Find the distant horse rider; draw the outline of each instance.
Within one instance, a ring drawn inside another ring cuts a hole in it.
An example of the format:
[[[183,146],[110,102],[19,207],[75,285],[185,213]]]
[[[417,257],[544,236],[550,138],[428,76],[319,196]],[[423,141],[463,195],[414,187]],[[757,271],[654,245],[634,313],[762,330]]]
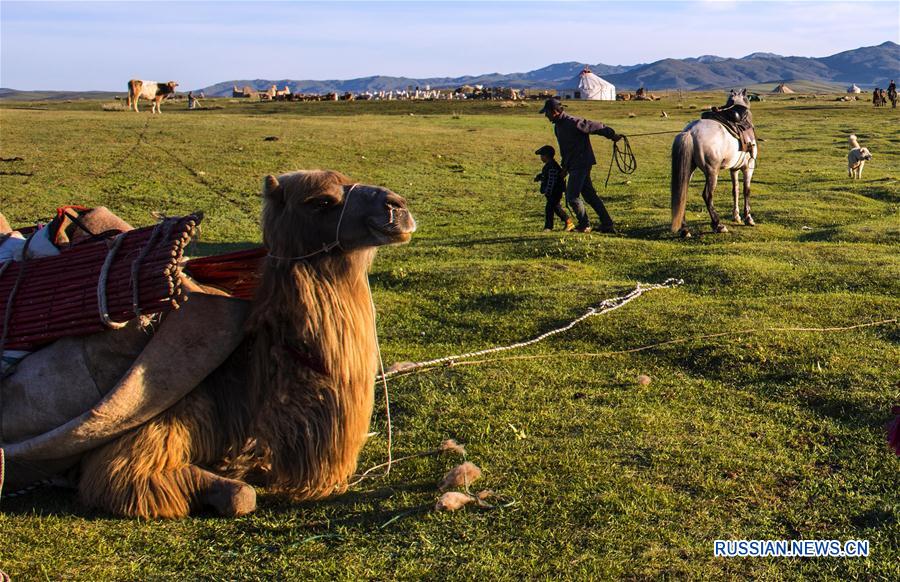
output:
[[[887,95],[890,100],[892,104],[892,108],[896,108],[898,99],[898,96],[897,92],[896,85],[893,79],[891,79],[887,91]]]
[[[590,176],[592,167],[596,162],[590,139],[590,134],[601,135],[615,142],[622,138],[614,130],[602,123],[572,116],[564,112],[561,102],[554,97],[546,100],[541,111],[554,126],[554,132],[558,141],[563,169],[568,173],[568,181],[566,189],[566,200],[576,216],[578,223],[576,230],[580,232],[590,232],[591,228],[582,198],[595,210],[601,221],[600,232],[611,233],[615,232],[614,224],[603,202],[597,194]]]

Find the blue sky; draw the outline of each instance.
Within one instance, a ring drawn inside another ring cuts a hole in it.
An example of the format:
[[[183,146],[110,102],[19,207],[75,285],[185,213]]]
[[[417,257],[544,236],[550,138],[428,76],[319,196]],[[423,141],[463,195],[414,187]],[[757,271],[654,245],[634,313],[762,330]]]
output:
[[[735,58],[759,51],[802,56],[823,56],[858,47],[900,41],[900,5],[899,1],[773,2],[754,1],[646,2],[622,0],[611,2],[168,2],[14,2],[0,2],[0,86],[20,89],[121,90],[129,78],[177,80],[185,90],[232,79],[343,79],[377,74],[419,77],[526,71],[562,61],[615,64],[631,64],[711,54]]]

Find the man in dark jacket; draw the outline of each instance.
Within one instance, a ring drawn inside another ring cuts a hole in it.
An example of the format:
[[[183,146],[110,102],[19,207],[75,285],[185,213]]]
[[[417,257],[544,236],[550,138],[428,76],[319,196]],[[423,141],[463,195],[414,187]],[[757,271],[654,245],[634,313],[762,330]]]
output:
[[[614,224],[602,201],[593,186],[590,175],[592,167],[596,162],[590,140],[590,134],[598,134],[616,142],[621,138],[615,131],[601,123],[572,116],[564,112],[561,102],[556,98],[547,99],[540,112],[546,115],[547,119],[554,124],[554,131],[558,141],[562,160],[562,167],[568,174],[568,182],[566,190],[566,200],[578,219],[578,232],[590,232],[591,228],[582,197],[597,213],[601,222],[601,232],[615,232]]]
[[[564,222],[564,229],[568,232],[574,230],[575,226],[566,212],[562,208],[560,202],[565,191],[566,183],[563,171],[555,159],[555,149],[549,145],[545,145],[535,151],[544,164],[541,173],[535,176],[534,182],[540,182],[540,191],[546,198],[544,231],[552,231],[554,213]]]

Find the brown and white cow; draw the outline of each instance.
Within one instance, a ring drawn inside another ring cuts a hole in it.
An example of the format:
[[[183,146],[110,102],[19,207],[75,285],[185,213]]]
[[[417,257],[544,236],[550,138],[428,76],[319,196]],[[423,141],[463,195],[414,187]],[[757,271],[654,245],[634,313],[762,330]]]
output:
[[[139,112],[138,103],[139,99],[143,98],[153,102],[151,111],[154,113],[160,113],[160,101],[175,93],[175,89],[179,83],[172,81],[166,83],[162,83],[151,81],[133,79],[128,82],[128,97],[127,106],[134,109],[135,112]]]

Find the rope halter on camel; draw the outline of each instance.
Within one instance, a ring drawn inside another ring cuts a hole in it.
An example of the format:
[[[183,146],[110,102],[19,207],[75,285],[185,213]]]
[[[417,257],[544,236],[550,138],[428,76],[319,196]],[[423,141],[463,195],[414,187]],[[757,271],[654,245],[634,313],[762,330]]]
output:
[[[292,257],[285,257],[274,255],[268,252],[267,257],[278,260],[297,261],[301,261],[320,254],[326,254],[337,248],[344,250],[340,242],[340,237],[341,227],[345,212],[349,204],[349,198],[351,193],[359,183],[353,183],[345,194],[335,233],[335,240],[330,243],[326,243],[318,250],[308,254]]]

